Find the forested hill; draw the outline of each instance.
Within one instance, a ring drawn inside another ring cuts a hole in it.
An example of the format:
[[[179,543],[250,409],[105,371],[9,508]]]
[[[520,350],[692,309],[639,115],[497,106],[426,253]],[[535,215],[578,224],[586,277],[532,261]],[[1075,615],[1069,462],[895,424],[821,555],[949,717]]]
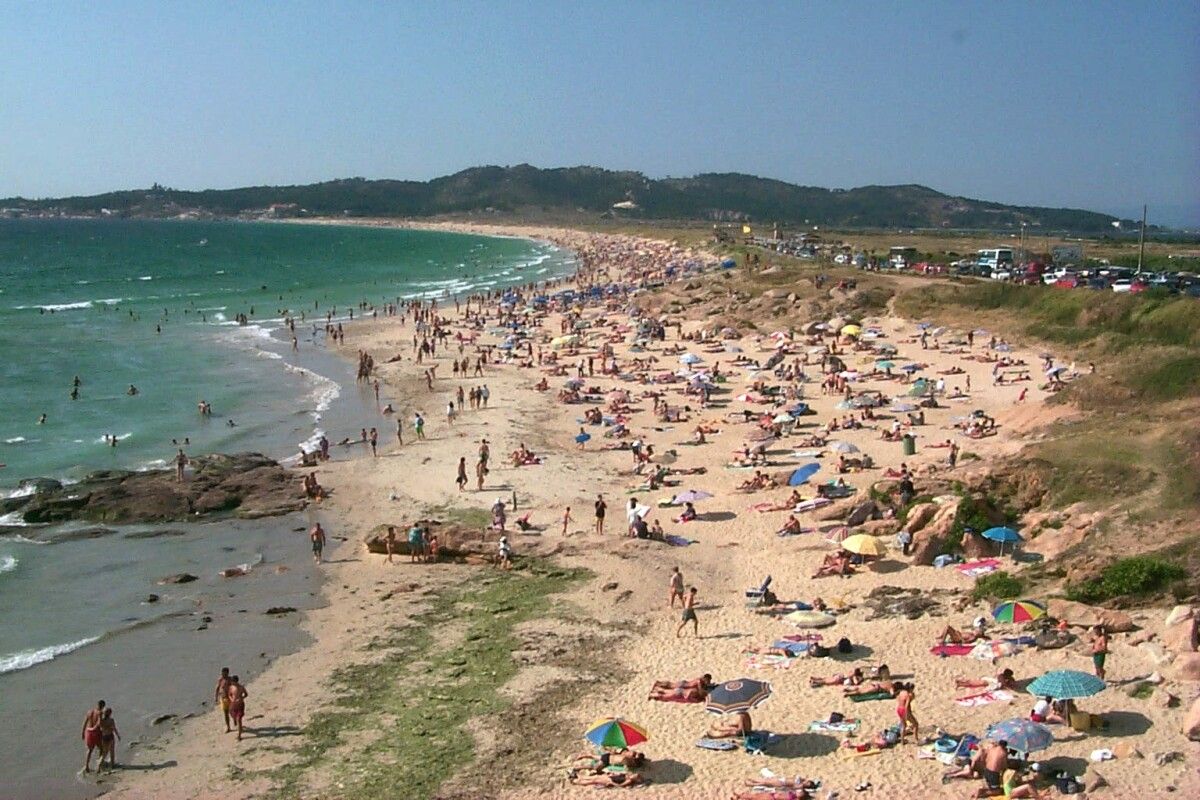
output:
[[[1013,206],[946,195],[921,185],[869,186],[843,190],[803,186],[737,173],[703,174],[687,178],[650,179],[640,173],[585,167],[542,169],[523,164],[515,167],[477,167],[425,182],[353,178],[300,186],[266,186],[188,192],[161,187],[81,197],[31,200],[20,198],[0,200],[7,213],[103,214],[138,217],[169,217],[187,213],[222,216],[325,216],[425,216],[487,213],[561,215],[608,215],[646,219],[679,219],[815,225],[850,228],[1016,228],[1023,222],[1042,231],[1111,232],[1111,215],[1081,210]]]

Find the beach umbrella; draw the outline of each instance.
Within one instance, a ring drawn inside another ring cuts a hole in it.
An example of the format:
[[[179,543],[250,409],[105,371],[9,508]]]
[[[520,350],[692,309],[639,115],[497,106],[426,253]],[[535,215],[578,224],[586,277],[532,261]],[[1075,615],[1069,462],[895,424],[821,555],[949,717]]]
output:
[[[1052,377],[1066,371],[1068,367],[1062,366],[1055,366],[1045,371],[1046,377]]]
[[[824,538],[828,541],[835,544],[839,544],[845,541],[849,536],[849,526],[841,525],[830,530]]]
[[[906,413],[918,410],[918,406],[910,403],[902,402],[898,403],[894,403],[890,408],[891,411],[901,413]]]
[[[598,747],[624,749],[648,741],[648,735],[645,729],[622,718],[599,718],[589,727],[584,736],[586,740]]]
[[[674,496],[672,500],[672,504],[677,505],[682,505],[689,502],[693,503],[713,497],[713,495],[705,491],[692,489],[683,492]]]
[[[1017,601],[1006,601],[996,606],[992,612],[993,617],[997,622],[1006,623],[1020,623],[1032,621],[1040,618],[1048,612],[1045,605],[1035,601],[1019,600]]]
[[[843,441],[837,441],[830,443],[827,447],[827,449],[833,452],[844,454],[858,453],[860,450],[857,446],[851,443]]]
[[[794,419],[789,413],[780,413],[773,418],[773,423],[778,424],[794,423]]]
[[[1029,753],[1047,749],[1054,741],[1053,733],[1045,726],[1025,718],[1015,718],[990,725],[986,730],[985,739],[992,741],[1006,741],[1009,748],[1025,753]]]
[[[893,354],[899,350],[896,346],[889,343],[884,343],[876,346],[877,352],[882,353]]]
[[[909,372],[909,373],[918,371],[921,368],[915,364],[909,364],[901,368],[903,372]]]
[[[1056,700],[1089,697],[1102,691],[1107,687],[1103,680],[1089,673],[1073,670],[1053,670],[1029,683],[1027,690],[1032,695],[1052,698]]]
[[[820,467],[819,463],[810,463],[795,470],[788,479],[788,486],[797,486],[806,482],[819,471]]]
[[[861,332],[861,327],[853,324],[849,324],[841,327],[840,334],[848,336],[858,336]]]
[[[885,370],[894,368],[894,363],[889,360],[879,360],[875,363],[876,368]]]
[[[1015,530],[1007,527],[994,527],[983,531],[981,535],[985,538],[999,543],[1002,554],[1006,543],[1015,543],[1021,541],[1023,537]]]
[[[839,373],[839,377],[849,380],[859,378],[859,372],[854,370],[844,370]]]
[[[717,714],[723,714],[747,712],[755,708],[772,695],[771,683],[745,678],[740,678],[722,683],[714,687],[709,693],[706,704],[706,711]]]
[[[699,363],[703,360],[701,357],[692,353],[686,353],[679,357],[680,363],[689,365]]]
[[[851,536],[842,541],[839,545],[845,550],[858,555],[871,556],[882,556],[886,554],[886,546],[877,538],[860,533]]]

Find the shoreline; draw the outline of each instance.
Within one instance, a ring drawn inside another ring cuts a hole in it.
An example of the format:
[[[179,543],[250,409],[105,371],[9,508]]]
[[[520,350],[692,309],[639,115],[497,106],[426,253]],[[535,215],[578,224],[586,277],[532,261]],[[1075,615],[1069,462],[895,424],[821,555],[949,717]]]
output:
[[[556,737],[574,736],[598,715],[619,714],[647,725],[655,784],[641,793],[665,800],[728,797],[731,787],[762,765],[719,754],[708,759],[690,744],[707,721],[696,709],[647,702],[644,691],[652,680],[689,676],[706,670],[731,678],[748,669],[739,647],[771,641],[778,627],[729,600],[770,571],[789,600],[819,592],[846,609],[834,636],[846,635],[866,648],[859,662],[890,660],[897,671],[920,672],[922,722],[936,704],[936,723],[951,729],[972,725],[972,713],[945,710],[956,673],[982,678],[989,665],[958,658],[930,662],[925,643],[941,625],[972,613],[968,583],[953,570],[902,567],[808,587],[804,577],[827,545],[820,534],[792,539],[762,536],[769,522],[736,493],[715,502],[718,516],[686,528],[692,545],[673,550],[639,540],[590,534],[590,497],[601,489],[609,500],[610,525],[622,526],[619,508],[628,496],[628,454],[576,450],[567,444],[577,425],[570,410],[529,389],[536,373],[490,369],[486,379],[495,401],[489,411],[464,413],[450,430],[436,413],[445,393],[427,394],[416,375],[401,376],[399,367],[380,376],[406,412],[419,407],[430,421],[434,446],[391,443],[377,461],[362,457],[320,468],[335,494],[320,509],[333,534],[346,533],[328,573],[329,606],[306,615],[304,626],[315,636],[312,646],[274,664],[251,688],[251,717],[260,701],[266,721],[302,728],[336,708],[328,680],[338,666],[370,670],[388,656],[372,649],[382,634],[401,635],[452,592],[494,579],[491,571],[463,566],[386,565],[362,548],[361,537],[383,521],[401,521],[462,506],[483,514],[490,501],[515,491],[541,531],[534,537],[513,536],[518,554],[544,555],[565,569],[583,568],[594,576],[562,595],[546,622],[514,628],[522,653],[540,653],[532,644],[544,638],[570,651],[569,638],[598,630],[619,653],[612,672],[623,679],[621,686],[599,676],[561,700],[547,725]],[[218,780],[202,766],[211,755],[209,720],[192,720],[163,750],[181,765],[161,776],[141,774],[117,787],[116,798],[154,797],[182,784],[190,796],[255,797],[283,774],[299,792],[351,797],[378,795],[352,790],[352,768],[376,740],[347,728],[347,740],[327,743],[328,760],[296,771],[295,756],[251,746],[256,776],[230,784]],[[844,791],[864,776],[890,796],[961,797],[967,785],[938,786],[936,770],[911,767],[910,750],[838,765],[838,737],[801,734],[784,758],[804,757],[800,762],[768,760],[775,772],[800,770]],[[579,747],[562,741],[533,761],[497,744],[498,732],[483,719],[467,725],[480,758],[525,770],[483,785],[501,798],[590,796],[591,791],[565,785],[557,763]],[[970,399],[1001,419],[1004,434],[968,445],[983,463],[1015,450],[1060,413],[1042,405],[1039,391],[1027,407],[1013,404],[1019,387],[981,391]],[[835,699],[799,689],[800,673],[821,674],[841,666],[815,661],[786,672],[749,673],[783,688],[761,713],[765,725],[792,730],[809,719],[821,719]],[[874,625],[858,601],[870,591],[894,585],[944,598],[936,617]],[[678,617],[664,612],[664,591],[671,562],[703,586],[702,624],[710,639],[678,641],[672,636]],[[522,669],[495,691],[513,703],[576,681],[582,672],[517,655]],[[497,456],[499,488],[461,494],[452,489],[455,459],[464,454],[470,463],[479,436],[489,436]],[[716,446],[680,449],[710,468],[705,477],[685,478],[681,488],[721,488],[727,494],[746,473],[723,473],[715,456],[741,440],[733,423],[724,419]],[[404,349],[407,331],[380,319],[377,324],[347,329],[346,351]],[[475,761],[455,772],[440,796],[476,797],[486,776]],[[502,467],[502,459],[519,442],[547,458],[541,467]],[[1066,651],[1029,656],[1011,665],[1024,671],[1076,663]],[[645,427],[660,449],[686,444],[687,425]],[[897,342],[911,334],[913,324],[885,313],[869,318]],[[914,460],[924,470],[941,462],[930,437]],[[1140,664],[1130,645],[1115,648],[1124,676]],[[432,639],[461,642],[462,632],[450,616]],[[573,522],[562,536],[555,521],[564,504],[571,504]],[[864,434],[842,434],[870,452],[884,452]],[[448,225],[484,235],[523,228]],[[1160,748],[1166,733],[1156,711],[1156,730],[1144,740]],[[868,726],[882,722],[881,708],[859,707]],[[1091,711],[1123,707],[1113,691]],[[958,362],[939,352],[927,354],[941,368]],[[987,387],[986,372],[967,364],[979,387]],[[1168,769],[1156,782],[1180,781],[1180,769]],[[1074,756],[1085,744],[1061,742],[1056,746]],[[667,297],[700,292],[667,286]],[[1109,776],[1120,795],[1128,776]],[[1014,348],[1014,356],[1037,359],[1030,348]],[[878,461],[896,464],[895,444]],[[1142,611],[1137,622],[1151,629],[1155,621]],[[804,525],[819,528],[820,517],[805,517]],[[1019,697],[1009,716],[1024,712]],[[833,402],[811,396],[823,410]],[[440,374],[439,387],[457,385]],[[703,320],[688,319],[689,333]],[[575,647],[588,655],[592,643]]]

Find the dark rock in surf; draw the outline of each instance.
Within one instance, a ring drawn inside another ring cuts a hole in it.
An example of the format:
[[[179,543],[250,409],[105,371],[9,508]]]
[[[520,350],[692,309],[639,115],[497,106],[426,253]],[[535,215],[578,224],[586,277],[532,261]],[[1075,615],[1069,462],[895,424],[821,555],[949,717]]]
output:
[[[162,578],[157,582],[160,584],[180,584],[192,582],[198,580],[197,576],[186,573],[180,573]]]
[[[192,459],[192,473],[184,482],[177,482],[172,469],[140,472],[109,470],[92,473],[79,483],[67,487],[45,484],[46,489],[24,498],[10,498],[25,501],[17,507],[26,523],[50,523],[74,520],[88,520],[113,523],[147,523],[190,520],[198,517],[231,515],[244,518],[255,518],[284,514],[302,509],[305,504],[293,475],[272,459],[257,453],[198,456]]]

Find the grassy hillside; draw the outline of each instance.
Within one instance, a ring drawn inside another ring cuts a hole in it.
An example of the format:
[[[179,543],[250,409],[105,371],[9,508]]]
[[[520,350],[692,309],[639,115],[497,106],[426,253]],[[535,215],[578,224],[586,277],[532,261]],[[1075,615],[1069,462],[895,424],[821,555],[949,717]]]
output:
[[[156,186],[148,190],[113,192],[94,196],[33,200],[14,198],[0,200],[0,207],[81,214],[102,212],[142,216],[173,216],[186,211],[226,215],[260,211],[273,204],[293,204],[307,213],[322,216],[427,216],[475,212],[502,213],[615,215],[633,219],[779,222],[785,225],[863,227],[1018,229],[1023,223],[1030,231],[1110,232],[1111,215],[1082,210],[1014,206],[946,195],[921,185],[871,186],[843,190],[804,186],[737,173],[703,174],[687,178],[651,179],[640,173],[585,167],[546,169],[520,165],[512,167],[482,166],[425,182],[352,178],[302,186],[250,187],[222,190],[182,191]],[[618,203],[632,204],[620,211],[613,208]]]

